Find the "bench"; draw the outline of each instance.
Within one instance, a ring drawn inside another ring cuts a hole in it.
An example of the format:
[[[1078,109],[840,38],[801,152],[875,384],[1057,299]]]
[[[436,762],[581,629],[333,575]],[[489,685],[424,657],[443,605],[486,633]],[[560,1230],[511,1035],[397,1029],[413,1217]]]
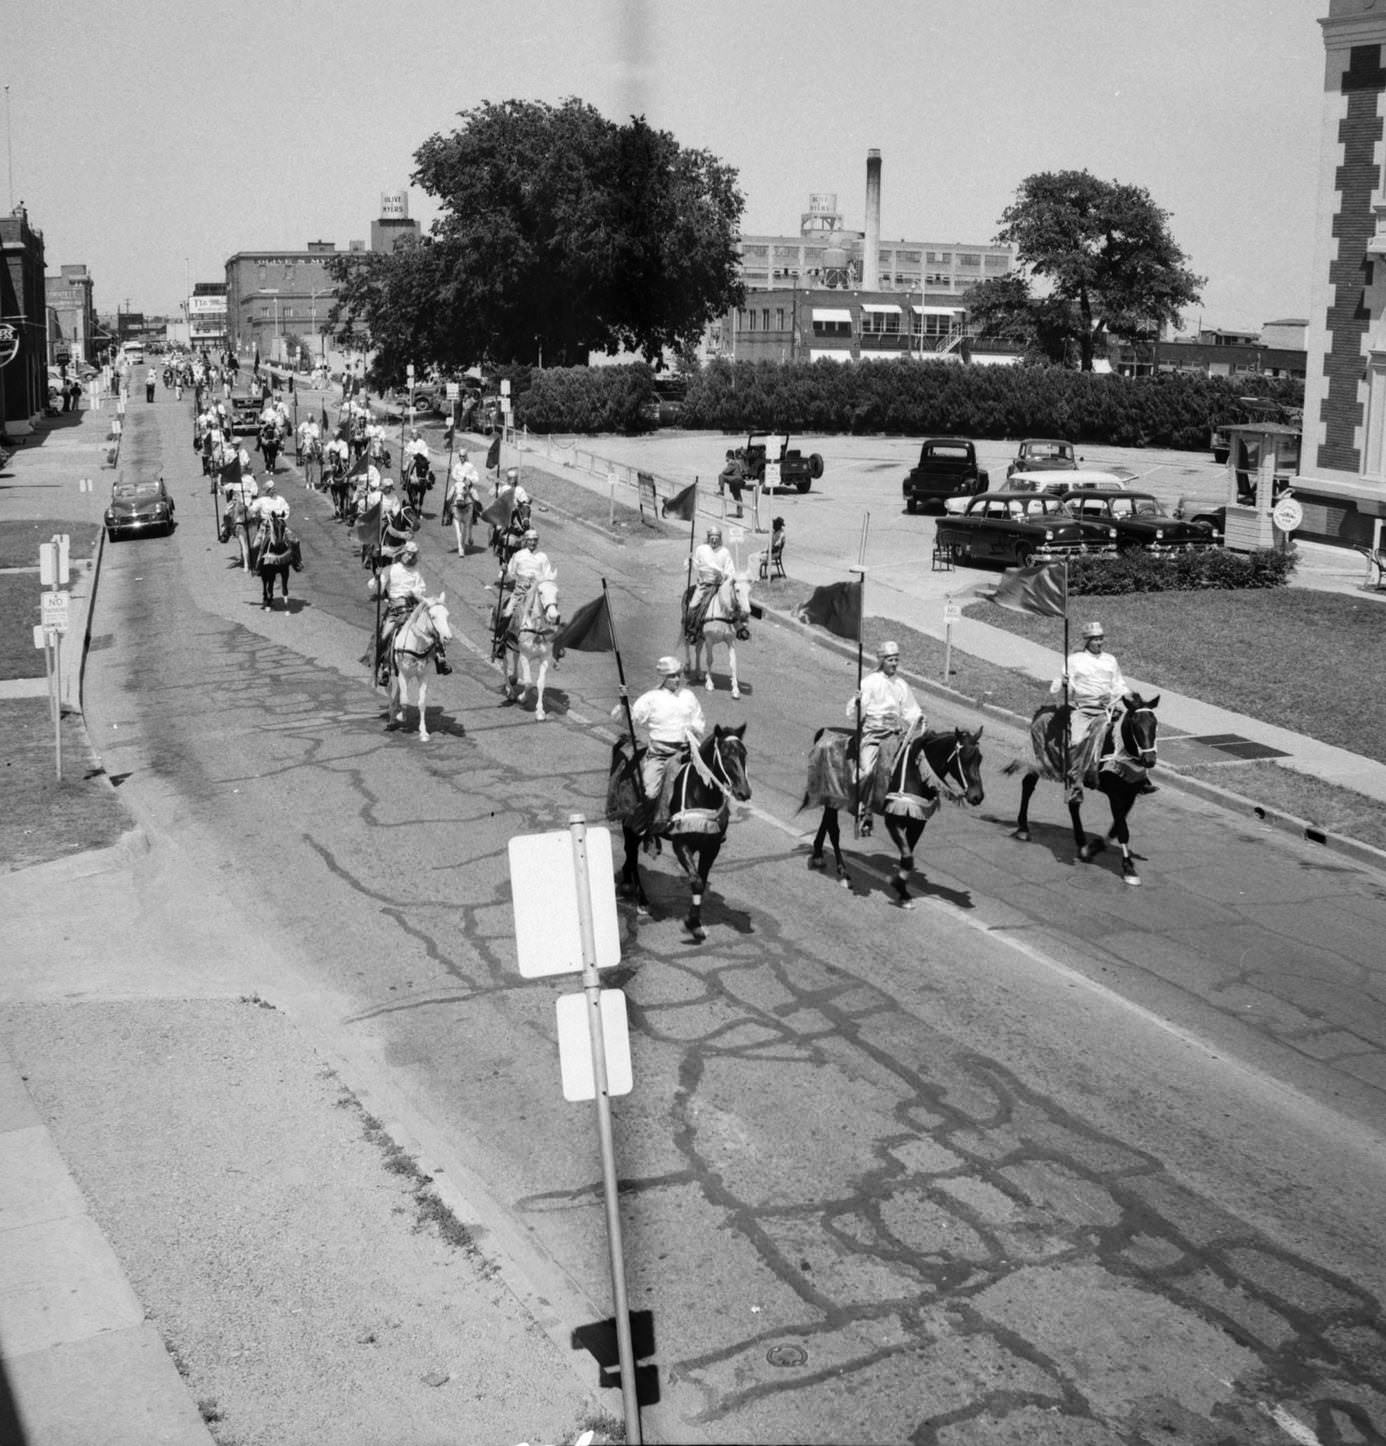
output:
[[[1356,550],[1365,557],[1370,567],[1376,570],[1375,582],[1371,582],[1369,577],[1370,585],[1380,591],[1383,586],[1383,581],[1386,577],[1386,549],[1374,549],[1357,544]]]
[[[943,571],[950,572],[955,570],[956,560],[956,552],[953,544],[936,542],[932,554],[932,571]]]

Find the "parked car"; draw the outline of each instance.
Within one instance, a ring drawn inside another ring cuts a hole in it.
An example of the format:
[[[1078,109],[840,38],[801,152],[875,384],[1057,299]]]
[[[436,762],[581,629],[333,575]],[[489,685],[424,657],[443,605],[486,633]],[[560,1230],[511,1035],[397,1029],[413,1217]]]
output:
[[[906,511],[912,513],[931,505],[947,505],[951,499],[970,498],[989,489],[989,473],[978,465],[975,446],[970,440],[956,437],[940,437],[923,440],[919,460],[902,482]]]
[[[123,535],[160,529],[166,534],[172,531],[174,524],[174,503],[163,481],[161,477],[154,481],[121,481],[113,484],[111,500],[103,518],[108,539],[114,541]]]
[[[816,453],[805,456],[801,450],[791,448],[789,434],[753,432],[749,434],[746,447],[736,449],[736,454],[744,465],[747,483],[767,485],[768,459],[773,456],[778,461],[778,483],[771,475],[768,486],[795,489],[801,494],[809,492],[813,480],[823,476],[824,465],[821,455]]]
[[[1058,498],[1034,493],[988,492],[971,499],[962,514],[945,513],[936,525],[936,547],[951,549],[954,558],[966,562],[993,561],[1022,566],[1075,554],[1115,554],[1118,536],[1112,526],[1077,520]]]
[[[1210,522],[1179,519],[1150,493],[1119,491],[1078,490],[1062,494],[1060,500],[1074,516],[1082,520],[1106,523],[1116,530],[1118,551],[1145,550],[1158,553],[1169,553],[1216,546],[1219,540]]]
[[[1016,457],[1007,465],[1007,481],[1017,472],[1029,474],[1048,471],[1077,471],[1078,464],[1073,443],[1061,440],[1032,438],[1021,440]]]

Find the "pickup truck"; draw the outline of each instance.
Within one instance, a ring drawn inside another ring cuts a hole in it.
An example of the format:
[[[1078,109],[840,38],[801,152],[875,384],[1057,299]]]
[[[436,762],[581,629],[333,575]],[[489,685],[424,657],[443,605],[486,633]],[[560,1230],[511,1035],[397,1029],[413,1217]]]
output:
[[[907,475],[902,485],[906,511],[912,513],[930,505],[942,505],[950,498],[985,493],[989,487],[989,473],[978,466],[975,447],[970,440],[952,437],[926,439],[922,444],[918,463]]]

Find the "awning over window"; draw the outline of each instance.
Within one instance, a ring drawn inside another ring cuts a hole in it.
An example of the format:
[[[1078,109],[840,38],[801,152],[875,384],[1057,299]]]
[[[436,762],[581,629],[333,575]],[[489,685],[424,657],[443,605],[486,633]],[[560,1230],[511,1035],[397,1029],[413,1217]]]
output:
[[[852,359],[851,351],[846,349],[833,350],[829,349],[810,349],[809,360],[813,362],[823,359],[841,363],[850,363]]]
[[[955,316],[964,312],[966,308],[960,307],[947,307],[911,305],[912,312],[919,315]]]
[[[862,304],[862,310],[869,313],[883,313],[900,315],[902,309],[899,305],[891,304]]]
[[[826,322],[851,324],[852,316],[849,310],[842,309],[812,308],[812,321],[817,322]]]

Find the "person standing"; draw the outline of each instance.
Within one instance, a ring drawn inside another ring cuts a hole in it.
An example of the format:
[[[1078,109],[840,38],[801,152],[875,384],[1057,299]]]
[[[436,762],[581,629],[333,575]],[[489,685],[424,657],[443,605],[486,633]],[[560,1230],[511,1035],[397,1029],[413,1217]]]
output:
[[[725,455],[725,464],[719,476],[719,490],[724,489],[731,494],[736,508],[734,516],[738,518],[744,516],[742,501],[742,491],[748,478],[745,463],[737,449],[728,449]]]
[[[641,763],[641,782],[651,815],[650,832],[658,832],[667,825],[669,817],[669,796],[679,769],[690,760],[692,749],[701,743],[706,727],[705,719],[696,695],[685,683],[683,664],[674,656],[663,656],[656,662],[656,670],[660,677],[659,684],[639,697],[631,707],[631,718],[635,727],[645,729],[648,741]],[[624,709],[624,693],[612,712],[612,716],[619,717]]]
[[[152,403],[155,399],[155,394],[158,377],[156,370],[152,365],[148,369],[146,379],[146,397],[147,403]]]
[[[872,830],[873,813],[878,805],[876,781],[883,748],[891,748],[887,766],[894,760],[894,750],[907,730],[924,726],[923,713],[910,687],[898,674],[900,651],[897,642],[882,642],[877,654],[877,667],[863,679],[861,687],[847,702],[846,716],[855,722],[860,708],[861,736],[858,758],[858,822],[861,835],[869,836]]]

